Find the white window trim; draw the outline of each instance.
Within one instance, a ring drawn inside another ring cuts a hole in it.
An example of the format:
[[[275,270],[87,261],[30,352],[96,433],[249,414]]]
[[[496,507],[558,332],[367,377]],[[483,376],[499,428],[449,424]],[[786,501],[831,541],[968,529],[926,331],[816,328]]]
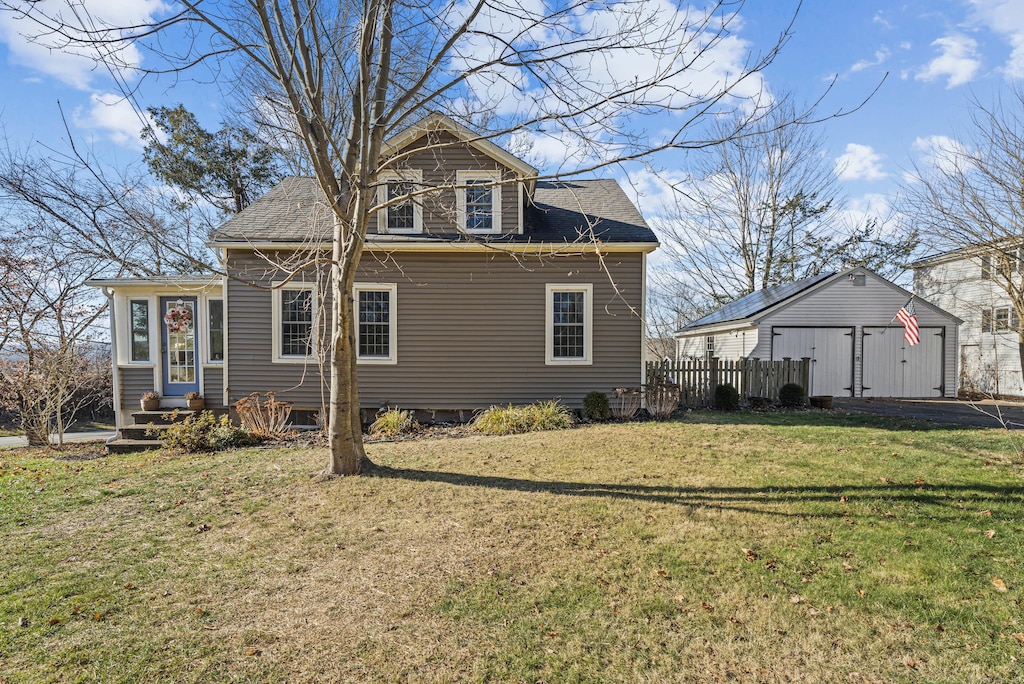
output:
[[[501,188],[500,183],[502,179],[501,170],[459,170],[456,175],[457,191],[458,228],[462,231],[473,234],[496,234],[501,233],[501,217],[502,213]],[[491,186],[492,196],[492,228],[488,230],[468,230],[467,225],[466,202],[466,183],[476,180],[485,180],[495,183]]]
[[[304,364],[317,361],[318,352],[318,296],[317,289],[314,283],[292,281],[285,283],[276,280],[272,285],[272,363],[297,363]],[[308,290],[312,292],[311,304],[312,310],[311,343],[311,355],[282,355],[281,334],[282,322],[282,299],[281,292],[290,290]]]
[[[416,169],[406,169],[408,170],[380,172],[377,178],[378,183],[377,200],[382,207],[377,213],[378,233],[383,234],[414,234],[423,232],[423,208],[420,196],[412,197],[414,212],[414,227],[410,230],[389,230],[388,225],[388,207],[384,206],[388,200],[388,184],[394,182],[410,182],[418,187],[422,186],[422,170]]]
[[[358,365],[394,365],[398,364],[397,345],[397,283],[356,283],[353,287],[353,317],[355,351]],[[389,295],[389,347],[390,355],[386,357],[364,357],[359,355],[359,293],[365,291],[387,291]]]
[[[545,298],[545,365],[593,365],[593,285],[576,283],[564,284],[554,284],[548,283],[546,287]],[[580,358],[554,358],[553,341],[554,312],[553,307],[553,295],[557,292],[582,292],[584,296],[584,356]]]
[[[117,325],[118,347],[117,362],[119,366],[144,367],[157,367],[161,352],[160,330],[155,320],[160,318],[156,298],[150,295],[136,295],[126,294],[119,297],[120,302],[115,302],[115,309],[120,304],[121,309],[124,313],[123,318],[124,322]],[[132,301],[147,301],[149,311],[149,360],[132,361],[132,334],[131,305]],[[115,320],[118,314],[115,310]]]
[[[224,348],[223,352],[225,356],[227,343],[226,334],[226,324],[227,310],[222,296],[204,296],[201,300],[203,328],[205,341],[203,359],[203,365],[223,366],[224,360],[216,360],[212,359],[212,330],[210,323],[211,308],[210,301],[220,301],[222,305],[222,330],[224,334],[223,344]]]

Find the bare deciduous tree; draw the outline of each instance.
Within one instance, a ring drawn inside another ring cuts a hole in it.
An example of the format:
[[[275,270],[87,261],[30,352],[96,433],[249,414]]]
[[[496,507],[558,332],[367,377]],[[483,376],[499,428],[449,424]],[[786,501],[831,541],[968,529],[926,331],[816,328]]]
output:
[[[928,164],[915,168],[903,188],[902,214],[920,230],[930,248],[938,252],[955,251],[976,265],[978,273],[1006,296],[1015,314],[1006,323],[1008,331],[1016,334],[1019,360],[1024,366],[1024,297],[1024,185],[1024,86],[1017,86],[1005,97],[988,106],[974,100],[970,124],[960,140],[946,139],[931,150]],[[938,284],[924,283],[930,289]]]
[[[63,433],[80,408],[94,399],[83,388],[95,388],[98,379],[105,377],[109,383],[106,358],[100,363],[88,340],[99,335],[94,325],[106,308],[83,283],[104,268],[106,261],[86,258],[29,232],[18,231],[0,239],[0,393],[0,400],[17,415],[30,445],[48,445],[51,432],[57,432],[58,445],[63,444]]]
[[[877,268],[893,263],[901,264],[915,241],[904,236],[883,237],[877,220],[850,226],[843,214],[844,202],[831,159],[827,158],[821,131],[809,125],[785,125],[799,117],[791,100],[783,97],[771,114],[758,121],[741,136],[727,136],[737,123],[730,121],[718,122],[726,142],[696,153],[690,181],[674,184],[674,205],[656,224],[665,250],[654,273],[655,308],[668,309],[669,326],[690,321],[741,296],[766,287],[815,275],[847,263]]]
[[[370,220],[379,209],[377,173],[404,163],[401,151],[383,157],[385,140],[431,111],[444,113],[478,131],[481,139],[515,142],[523,137],[556,144],[566,158],[549,177],[585,174],[611,164],[646,158],[660,149],[706,147],[730,139],[771,110],[770,98],[763,97],[758,76],[788,39],[788,25],[764,52],[754,53],[732,35],[736,6],[721,1],[704,8],[646,0],[603,4],[580,2],[537,4],[511,0],[477,0],[420,4],[389,0],[366,0],[361,3],[324,3],[313,0],[209,2],[186,0],[170,3],[170,13],[149,24],[130,27],[105,26],[100,16],[84,17],[81,6],[62,14],[50,4],[1,2],[38,23],[37,40],[100,58],[117,72],[136,67],[126,44],[146,51],[149,72],[181,70],[202,63],[231,71],[235,83],[257,84],[268,109],[285,113],[276,120],[289,122],[334,218],[330,241],[315,258],[328,254],[331,296],[329,441],[331,473],[357,474],[368,464],[362,444],[353,332],[353,286]],[[746,112],[725,126],[708,127],[710,116],[726,109]],[[650,114],[666,115],[647,131],[639,119]],[[174,52],[171,40],[187,33],[181,52]]]

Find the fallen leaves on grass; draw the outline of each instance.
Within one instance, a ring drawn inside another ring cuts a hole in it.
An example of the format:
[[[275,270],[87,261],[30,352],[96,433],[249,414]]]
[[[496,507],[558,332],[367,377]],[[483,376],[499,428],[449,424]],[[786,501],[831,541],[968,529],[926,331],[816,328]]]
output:
[[[995,588],[1000,592],[1007,592],[1008,588],[1004,581],[998,577],[994,577],[992,583]]]
[[[996,535],[996,531],[992,529],[985,531],[984,534],[985,536],[991,539],[992,538]]]

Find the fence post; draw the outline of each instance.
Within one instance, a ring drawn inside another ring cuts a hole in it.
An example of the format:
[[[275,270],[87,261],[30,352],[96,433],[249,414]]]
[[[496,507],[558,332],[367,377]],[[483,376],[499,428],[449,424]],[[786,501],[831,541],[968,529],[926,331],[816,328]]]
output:
[[[805,393],[808,397],[811,395],[811,357],[802,357],[801,372],[801,385],[804,389]]]

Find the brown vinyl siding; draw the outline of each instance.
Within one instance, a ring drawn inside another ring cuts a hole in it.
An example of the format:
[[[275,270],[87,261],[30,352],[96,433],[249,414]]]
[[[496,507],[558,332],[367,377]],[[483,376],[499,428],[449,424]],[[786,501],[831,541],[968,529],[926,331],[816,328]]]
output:
[[[120,393],[120,404],[118,416],[122,424],[129,424],[133,421],[129,413],[140,410],[140,399],[143,394],[154,389],[154,368],[150,366],[119,366],[117,370]]]
[[[205,365],[202,370],[203,376],[203,385],[202,392],[205,402],[205,406],[212,409],[224,407],[223,396],[223,367],[218,365]]]
[[[577,408],[587,392],[641,384],[642,368],[643,255],[637,252],[606,254],[605,265],[615,279],[614,286],[595,255],[562,256],[541,260],[535,256],[512,257],[500,252],[392,253],[381,259],[369,253],[363,257],[358,283],[396,283],[397,365],[359,365],[361,406],[372,409],[385,405],[424,409],[473,409],[501,403],[519,404],[555,398]],[[231,402],[253,391],[276,390],[282,398],[304,408],[321,405],[317,366],[271,363],[271,293],[233,280],[229,282],[229,381]],[[545,284],[549,284],[593,285],[593,365],[545,366]],[[233,249],[228,260],[232,273],[258,275],[265,284],[275,279],[252,254]],[[626,302],[616,295],[616,286]]]
[[[450,233],[456,231],[457,211],[456,192],[453,188],[457,181],[457,171],[501,170],[503,181],[510,181],[501,187],[501,233],[516,233],[519,229],[519,191],[514,172],[471,146],[460,142],[448,132],[442,131],[423,136],[405,149],[420,149],[399,161],[394,167],[386,166],[385,170],[408,168],[421,170],[423,185],[427,187],[447,187],[437,193],[428,193],[422,196],[424,232],[433,233]],[[369,233],[376,233],[378,225],[375,217],[370,220]],[[422,149],[430,144],[445,146],[438,149]]]

